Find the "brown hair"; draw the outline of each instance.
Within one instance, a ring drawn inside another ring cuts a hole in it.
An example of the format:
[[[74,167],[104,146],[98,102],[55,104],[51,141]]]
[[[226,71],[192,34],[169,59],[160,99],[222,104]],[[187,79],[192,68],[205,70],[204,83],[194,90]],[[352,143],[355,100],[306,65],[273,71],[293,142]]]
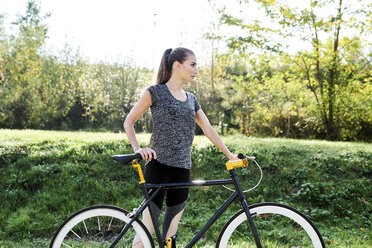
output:
[[[169,81],[170,78],[172,74],[172,70],[173,64],[176,60],[177,61],[182,64],[188,55],[194,55],[194,53],[190,50],[186,48],[181,47],[177,47],[179,48],[165,50],[165,51],[162,57],[157,76],[156,84],[164,84]]]

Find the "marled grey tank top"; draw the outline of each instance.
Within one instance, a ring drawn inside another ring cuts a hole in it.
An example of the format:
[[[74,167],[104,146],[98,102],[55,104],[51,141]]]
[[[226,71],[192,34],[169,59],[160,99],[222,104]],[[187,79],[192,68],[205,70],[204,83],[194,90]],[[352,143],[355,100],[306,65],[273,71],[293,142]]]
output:
[[[201,108],[196,98],[193,94],[186,92],[187,98],[184,102],[176,99],[165,84],[159,84],[157,85],[153,85],[147,88],[151,95],[152,103],[151,108],[153,128],[149,147],[155,151],[159,162],[169,166],[190,169],[191,167],[191,146],[194,138],[195,124],[195,113]]]

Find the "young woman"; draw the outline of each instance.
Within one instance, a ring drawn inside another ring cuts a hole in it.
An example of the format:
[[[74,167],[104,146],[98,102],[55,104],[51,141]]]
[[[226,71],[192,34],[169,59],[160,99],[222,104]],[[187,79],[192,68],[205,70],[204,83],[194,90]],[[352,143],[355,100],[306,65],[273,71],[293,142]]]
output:
[[[124,129],[135,153],[140,153],[147,162],[145,172],[145,182],[152,183],[190,182],[191,157],[191,146],[194,138],[195,120],[202,129],[205,135],[231,160],[237,159],[225,145],[207,118],[194,95],[182,89],[185,82],[192,83],[198,73],[196,57],[191,50],[181,47],[174,49],[168,49],[164,52],[158,72],[156,85],[148,87],[128,115],[124,123]],[[158,218],[160,213],[165,195],[166,195],[166,204],[162,230],[164,240],[176,234],[178,224],[183,212],[188,195],[189,189],[169,189],[159,194],[153,201]],[[136,138],[134,127],[135,121],[149,108],[151,108],[153,128],[149,147],[141,148]],[[145,209],[143,216],[143,221],[150,233],[154,232],[149,210]],[[140,243],[134,247],[141,247]]]

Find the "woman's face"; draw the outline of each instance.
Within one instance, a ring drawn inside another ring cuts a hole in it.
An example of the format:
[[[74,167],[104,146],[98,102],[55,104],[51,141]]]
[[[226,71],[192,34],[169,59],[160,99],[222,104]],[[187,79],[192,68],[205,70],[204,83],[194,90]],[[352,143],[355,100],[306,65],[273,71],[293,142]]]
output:
[[[197,67],[197,61],[195,55],[188,55],[181,65],[180,63],[180,71],[179,69],[180,77],[186,82],[190,82],[191,84],[194,80],[198,72]]]

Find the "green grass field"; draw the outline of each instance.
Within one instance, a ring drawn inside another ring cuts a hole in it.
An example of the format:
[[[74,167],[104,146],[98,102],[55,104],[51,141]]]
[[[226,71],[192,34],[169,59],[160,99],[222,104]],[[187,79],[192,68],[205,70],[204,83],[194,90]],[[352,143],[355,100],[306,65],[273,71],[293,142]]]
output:
[[[71,132],[27,130],[0,130],[0,247],[45,247],[56,229],[70,214],[88,205],[107,204],[114,205],[130,210],[138,205],[141,199],[135,172],[130,166],[124,167],[111,159],[111,155],[131,153],[131,148],[124,134],[111,133]],[[319,229],[328,247],[372,247],[371,217],[372,213],[372,144],[343,142],[332,142],[312,140],[299,140],[267,138],[263,139],[240,136],[222,137],[231,150],[256,156],[264,171],[264,178],[261,184],[255,191],[246,194],[249,203],[271,201],[284,203],[293,206],[309,216]],[[187,207],[179,230],[179,244],[186,244],[230,194],[227,190],[220,187],[191,188]],[[193,166],[191,179],[218,179],[229,178],[224,165],[226,158],[203,136],[196,136],[192,152]],[[198,247],[214,247],[219,232],[226,221],[239,207],[233,205],[206,234]],[[251,166],[246,169],[239,169],[240,180],[245,188],[252,187],[259,178],[258,168]],[[143,145],[147,145],[150,135],[141,133],[138,137]]]

